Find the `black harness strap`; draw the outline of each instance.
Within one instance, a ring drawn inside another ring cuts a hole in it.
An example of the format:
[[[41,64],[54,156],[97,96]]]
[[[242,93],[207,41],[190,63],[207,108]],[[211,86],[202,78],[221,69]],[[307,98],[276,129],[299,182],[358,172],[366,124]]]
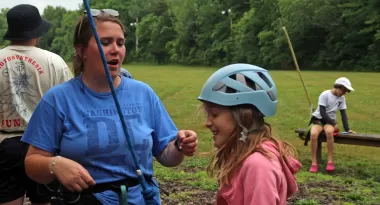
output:
[[[121,192],[120,186],[124,185],[128,188],[136,186],[140,184],[139,180],[134,178],[128,178],[126,179],[113,182],[96,184],[95,185],[83,190],[80,192],[72,192],[68,190],[61,184],[57,181],[52,182],[51,184],[47,185],[48,189],[54,194],[52,197],[52,205],[64,205],[68,204],[73,205],[77,205],[81,198],[87,195],[91,195],[95,193],[98,193],[110,190],[115,192],[119,195]],[[152,177],[145,176],[146,181],[151,183],[158,187],[153,181]]]

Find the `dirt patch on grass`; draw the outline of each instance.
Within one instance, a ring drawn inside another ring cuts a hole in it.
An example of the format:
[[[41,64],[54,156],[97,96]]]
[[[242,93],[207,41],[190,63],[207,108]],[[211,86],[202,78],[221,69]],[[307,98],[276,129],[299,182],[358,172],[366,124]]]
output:
[[[218,191],[212,190],[206,190],[188,185],[182,182],[178,181],[160,181],[160,187],[164,190],[169,193],[169,197],[161,189],[161,200],[163,205],[213,205],[215,201],[215,197]],[[342,204],[338,201],[343,199],[340,196],[344,193],[350,192],[349,187],[343,184],[337,184],[330,181],[322,181],[318,182],[309,182],[301,184],[298,184],[299,188],[298,192],[288,200],[288,205],[294,205],[301,200],[313,200],[321,204]],[[23,205],[30,205],[30,203],[27,199]],[[347,199],[343,201],[349,202],[353,202],[351,200]],[[187,171],[195,171],[188,168],[186,168]],[[376,191],[372,193],[376,196]]]
[[[319,204],[335,204],[340,200],[339,195],[339,194],[344,193],[348,191],[346,186],[339,184],[333,184],[332,182],[326,181],[324,181],[319,182],[309,182],[305,184],[298,184],[299,188],[299,191],[293,196],[288,200],[288,204],[296,204],[297,201],[308,199],[306,200],[313,200],[319,202]]]
[[[169,196],[165,195],[163,191],[161,191],[161,196],[162,204],[165,205],[177,205],[185,203],[186,204],[191,205],[189,204],[200,205],[210,205],[214,204],[216,193],[216,191],[209,190],[205,190],[194,187],[180,183],[176,182],[166,181],[168,182],[160,182],[160,187],[162,188],[169,193]]]
[[[216,191],[209,190],[205,190],[186,185],[176,182],[171,182],[161,182],[160,185],[161,187],[170,193],[170,196],[165,195],[161,190],[161,197],[163,205],[177,205],[181,204],[208,205],[212,205],[215,201]],[[339,193],[343,193],[349,190],[343,185],[333,184],[330,182],[312,182],[305,184],[299,184],[299,191],[293,196],[288,200],[288,205],[295,205],[298,201],[307,199],[308,200],[313,200],[322,204],[336,204],[339,200]]]

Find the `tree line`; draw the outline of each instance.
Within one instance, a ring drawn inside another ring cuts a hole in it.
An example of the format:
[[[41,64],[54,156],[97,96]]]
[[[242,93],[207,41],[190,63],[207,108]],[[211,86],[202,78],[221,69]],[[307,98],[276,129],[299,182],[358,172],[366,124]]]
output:
[[[119,11],[121,20],[128,29],[126,40],[127,53],[126,62],[143,62],[163,64],[202,65],[223,65],[237,62],[254,64],[269,69],[294,69],[293,60],[282,27],[286,26],[300,67],[304,70],[344,70],[367,71],[380,71],[380,0],[374,0],[127,0],[90,0],[91,8],[109,8]],[[78,10],[66,10],[65,8],[48,6],[43,10],[43,18],[52,23],[53,27],[41,40],[39,46],[58,54],[66,60],[71,61],[74,49],[72,44],[75,25],[83,14],[84,9],[83,5],[78,5]],[[0,13],[0,35],[3,36],[7,29],[6,18],[7,9],[2,9]],[[0,48],[7,46],[9,43],[0,38]]]

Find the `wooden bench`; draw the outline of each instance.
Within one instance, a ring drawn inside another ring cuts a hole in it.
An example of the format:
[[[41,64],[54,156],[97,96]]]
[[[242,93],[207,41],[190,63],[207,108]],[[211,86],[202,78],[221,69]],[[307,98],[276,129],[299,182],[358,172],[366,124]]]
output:
[[[363,146],[380,147],[380,135],[370,134],[353,133],[347,134],[338,133],[338,134],[334,136],[334,143],[341,144],[356,145]],[[322,154],[322,142],[326,142],[326,136],[324,132],[322,132],[318,138],[317,158],[319,162],[321,162]],[[306,137],[306,129],[299,128],[294,131],[299,134],[299,138],[305,141]]]

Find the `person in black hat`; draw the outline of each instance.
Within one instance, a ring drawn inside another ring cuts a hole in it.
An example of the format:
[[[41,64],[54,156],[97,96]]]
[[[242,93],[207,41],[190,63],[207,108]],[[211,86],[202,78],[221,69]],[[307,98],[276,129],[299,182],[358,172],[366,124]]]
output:
[[[22,205],[25,193],[33,204],[50,204],[50,197],[44,189],[45,185],[40,185],[33,181],[26,175],[24,163],[25,156],[27,152],[28,145],[20,140],[28,124],[32,114],[38,103],[47,90],[56,85],[66,81],[72,78],[72,74],[64,60],[59,56],[51,52],[36,47],[40,38],[51,28],[51,24],[42,19],[38,10],[35,6],[25,4],[21,4],[10,9],[7,14],[8,29],[3,39],[11,41],[9,46],[0,50],[0,163],[0,204],[15,205]]]
[[[3,38],[4,40],[17,41],[24,41],[34,39],[38,39],[46,33],[51,28],[51,24],[42,19],[37,8],[34,6],[26,4],[21,4],[14,7],[8,11],[7,15],[8,29],[6,33]]]

